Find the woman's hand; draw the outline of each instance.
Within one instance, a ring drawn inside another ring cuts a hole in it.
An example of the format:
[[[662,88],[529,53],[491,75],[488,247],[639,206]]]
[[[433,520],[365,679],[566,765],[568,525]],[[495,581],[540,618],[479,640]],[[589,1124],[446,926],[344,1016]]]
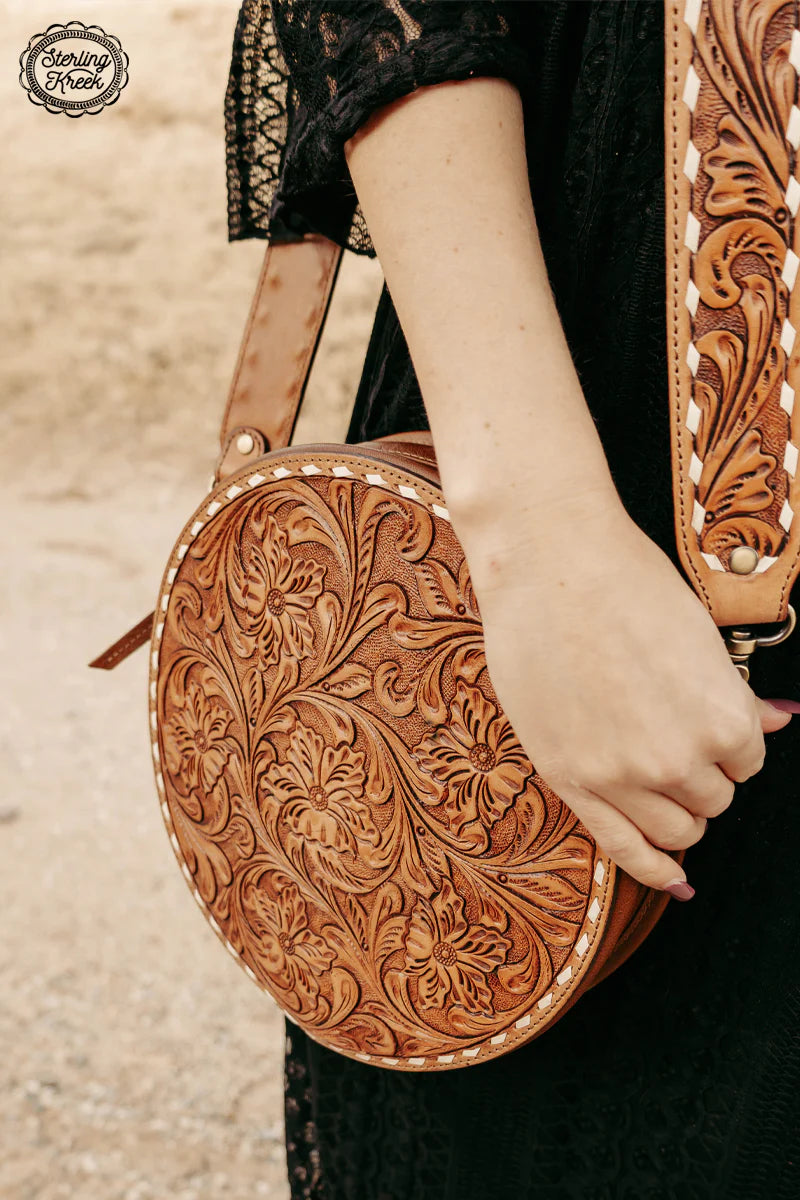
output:
[[[606,852],[635,878],[660,889],[686,879],[668,852],[690,846],[702,835],[706,820],[730,805],[735,784],[758,772],[764,757],[763,730],[782,728],[788,718],[757,699],[732,664],[713,620],[663,552],[629,518],[616,491],[598,433],[586,404],[549,283],[531,199],[521,100],[516,88],[503,78],[475,77],[421,88],[377,110],[345,145],[347,161],[409,348],[428,414],[448,509],[469,563],[484,623],[489,673],[513,727],[543,779],[571,806]]]
[[[618,506],[587,497],[583,514],[573,511],[566,523],[540,522],[527,541],[519,537],[523,525],[497,521],[493,528],[514,529],[514,540],[483,555],[480,537],[467,555],[483,621],[489,674],[500,701],[520,741],[543,779],[574,811],[605,853],[640,882],[689,899],[684,872],[667,852],[688,848],[702,837],[707,821],[730,806],[736,784],[759,772],[765,758],[764,732],[782,728],[791,718],[756,697],[734,667],[709,612],[662,552]]]

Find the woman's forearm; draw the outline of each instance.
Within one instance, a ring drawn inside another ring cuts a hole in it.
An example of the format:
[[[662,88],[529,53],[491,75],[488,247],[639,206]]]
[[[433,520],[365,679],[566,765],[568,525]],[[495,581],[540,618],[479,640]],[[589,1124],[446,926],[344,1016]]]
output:
[[[683,871],[668,852],[691,847],[703,834],[707,820],[730,805],[735,783],[757,773],[765,758],[763,730],[783,727],[735,671],[709,613],[660,548],[633,522],[621,503],[579,383],[549,287],[530,199],[519,92],[503,79],[478,78],[424,88],[382,110],[345,146],[350,169],[410,350],[427,409],[454,529],[462,544],[480,607],[488,672],[505,714],[536,769],[619,866],[644,884],[691,896]]]
[[[517,89],[503,78],[481,77],[424,87],[377,111],[345,146],[348,165],[407,342],[426,406],[448,504],[471,561],[478,568],[506,513],[533,538],[548,544],[599,510],[622,511],[593,420],[588,411],[554,302],[539,241],[528,180],[521,101]],[[491,486],[492,506],[486,504],[487,486]]]

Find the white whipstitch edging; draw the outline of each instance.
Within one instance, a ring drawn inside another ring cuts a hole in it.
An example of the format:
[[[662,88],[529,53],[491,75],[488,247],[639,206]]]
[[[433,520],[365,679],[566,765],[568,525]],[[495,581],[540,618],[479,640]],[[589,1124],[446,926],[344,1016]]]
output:
[[[260,980],[225,935],[199,891],[181,849],[167,802],[164,777],[161,769],[157,730],[158,725],[156,680],[152,680],[149,688],[151,725],[156,734],[151,744],[161,811],[174,853],[195,901],[204,914],[210,926],[245,973],[264,992],[270,996],[269,987]],[[582,961],[597,935],[599,919],[603,911],[602,899],[607,893],[605,883],[609,865],[599,857],[595,866],[586,917],[590,929],[584,928],[574,947],[574,955]],[[196,519],[175,552],[175,563],[167,570],[159,602],[160,610],[166,614],[173,585],[177,577],[179,565],[188,553],[190,543],[207,524]],[[458,1052],[436,1056],[436,1062],[449,1066],[459,1058],[466,1064],[476,1061],[483,1051],[494,1052],[504,1044],[513,1031],[507,1030],[478,1045],[465,1048]],[[551,990],[537,1001],[537,1009],[542,1015],[579,981],[580,976],[569,963],[559,973]],[[449,521],[449,513],[446,507],[425,500],[410,485],[396,484],[396,490],[403,498],[416,500],[442,519]],[[246,489],[234,483],[219,497],[209,503],[206,509],[207,518],[212,518],[225,507],[226,500],[233,500]],[[394,1067],[400,1064],[400,1058],[358,1052],[353,1056],[360,1061]],[[360,474],[343,464],[329,468],[333,476],[358,478]],[[381,475],[363,473],[365,481],[392,490],[394,486]],[[298,471],[307,476],[326,473],[315,462],[299,464]],[[514,1021],[513,1029],[520,1032],[531,1027],[533,1015],[528,1013]],[[255,474],[245,481],[250,488],[256,488],[269,480],[265,474]],[[413,1056],[404,1061],[404,1065],[421,1069],[428,1060],[425,1056]],[[274,479],[283,479],[296,473],[287,467],[278,467],[271,472]],[[163,622],[156,627],[153,640],[159,645],[164,626]],[[152,669],[157,672],[159,652],[157,648],[152,651]]]
[[[700,152],[692,140],[692,123],[702,81],[690,62],[684,84],[682,99],[690,113],[690,133],[682,171],[694,187],[700,163]],[[691,525],[699,537],[705,522],[706,511],[696,498],[696,491],[702,474],[703,462],[697,455],[695,437],[702,411],[690,397],[685,424],[692,436],[692,453],[688,474],[695,486]],[[691,317],[695,319],[700,292],[691,276],[693,261],[699,245],[700,223],[690,207],[687,217],[684,243],[690,254],[690,276],[684,301]],[[704,0],[685,0],[684,21],[691,31],[694,49]],[[785,134],[786,139],[795,151],[800,147],[800,109],[795,102],[791,108]],[[791,293],[794,286],[800,260],[788,246],[781,277]],[[784,196],[786,206],[794,219],[800,207],[800,182],[792,175]],[[781,333],[780,344],[785,353],[785,370],[796,339],[796,330],[786,318]],[[783,465],[791,479],[795,478],[798,461],[798,447],[788,440]],[[788,60],[800,78],[800,30],[795,29],[792,34],[791,47]],[[784,378],[781,390],[780,405],[791,419],[795,392]],[[690,338],[686,360],[694,380],[700,363],[700,354]],[[786,499],[778,518],[780,525],[788,533],[795,513]],[[712,570],[724,571],[725,567],[718,556],[701,551],[701,556]],[[761,556],[753,573],[763,573],[777,560],[777,556]]]

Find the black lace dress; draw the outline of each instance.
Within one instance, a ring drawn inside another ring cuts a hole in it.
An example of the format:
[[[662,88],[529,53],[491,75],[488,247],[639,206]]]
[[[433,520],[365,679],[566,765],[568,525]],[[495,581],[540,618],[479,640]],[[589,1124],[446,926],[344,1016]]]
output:
[[[453,1072],[405,1075],[352,1061],[319,1046],[288,1024],[286,1048],[286,1134],[292,1200],[796,1200],[800,1195],[800,988],[797,848],[800,843],[800,716],[768,739],[767,762],[689,854],[686,869],[698,895],[687,905],[673,904],[652,937],[620,972],[587,995],[552,1031],[501,1059]],[[677,562],[671,502],[664,293],[663,128],[663,7],[661,1],[500,3],[303,0],[245,0],[236,31],[227,110],[230,238],[263,237],[285,229],[316,230],[358,253],[375,255],[345,162],[343,144],[377,107],[426,84],[473,75],[499,75],[514,81],[523,99],[531,188],[550,280],[576,367],[623,502],[633,519]],[[405,341],[384,287],[354,407],[347,441],[429,425]],[[800,634],[754,659],[751,682],[758,695],[800,698]]]

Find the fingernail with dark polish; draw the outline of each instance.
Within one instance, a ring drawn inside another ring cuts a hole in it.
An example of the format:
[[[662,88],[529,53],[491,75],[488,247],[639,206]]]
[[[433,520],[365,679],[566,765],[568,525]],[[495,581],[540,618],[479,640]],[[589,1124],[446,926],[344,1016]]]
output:
[[[664,890],[668,892],[675,898],[681,901],[689,901],[695,894],[695,889],[687,882],[683,880],[677,880],[667,885]]]
[[[787,699],[767,699],[766,702],[779,711],[793,713],[795,714],[800,713],[800,702]]]

